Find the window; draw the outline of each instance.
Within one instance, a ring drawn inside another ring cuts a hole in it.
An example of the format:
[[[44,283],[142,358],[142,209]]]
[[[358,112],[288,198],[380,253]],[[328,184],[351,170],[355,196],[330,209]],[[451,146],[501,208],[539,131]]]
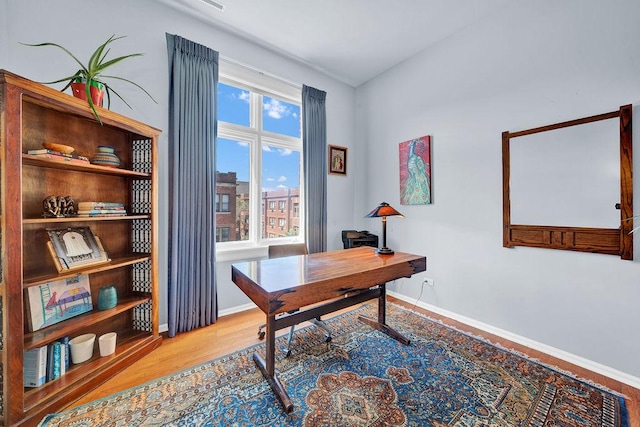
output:
[[[216,193],[216,212],[230,212],[230,203],[229,205],[230,195],[228,194],[224,194]]]
[[[293,208],[293,217],[295,218],[299,218],[299,214],[300,208],[299,203],[294,203]]]
[[[230,232],[230,228],[228,227],[217,227],[216,230],[216,242],[225,242],[229,241]]]
[[[265,240],[276,238],[300,239],[304,212],[300,212],[300,203],[304,202],[301,192],[302,162],[301,116],[301,88],[278,79],[225,60],[221,60],[218,90],[218,135],[216,149],[216,211],[220,213],[232,213],[231,218],[235,217],[235,224],[227,240],[217,239],[228,244],[216,247],[220,250],[237,246],[250,247],[268,244]],[[216,218],[217,224],[231,226],[221,216]],[[298,206],[296,212],[287,212],[288,206]],[[279,228],[275,227],[277,217]]]

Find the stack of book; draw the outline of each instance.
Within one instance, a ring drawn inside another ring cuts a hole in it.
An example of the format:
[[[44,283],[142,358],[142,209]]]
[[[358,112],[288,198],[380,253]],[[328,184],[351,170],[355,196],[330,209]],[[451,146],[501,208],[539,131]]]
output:
[[[38,387],[48,382],[60,378],[69,369],[70,361],[69,337],[63,337],[63,338],[42,347],[32,349],[24,353],[24,387]]]
[[[117,216],[126,216],[127,214],[123,203],[113,202],[106,202],[95,201],[91,202],[79,202],[78,205],[77,215],[80,217],[94,217]]]
[[[85,164],[90,163],[89,158],[75,154],[68,154],[53,150],[49,149],[37,149],[35,150],[28,150],[27,154],[43,158],[57,160],[65,161],[73,163],[81,163]]]

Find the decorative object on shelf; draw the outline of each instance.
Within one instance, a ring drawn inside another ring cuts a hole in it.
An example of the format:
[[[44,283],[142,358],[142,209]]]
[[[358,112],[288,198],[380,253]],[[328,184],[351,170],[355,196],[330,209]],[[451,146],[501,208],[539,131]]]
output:
[[[328,149],[329,151],[328,160],[329,158],[329,174],[335,174],[346,175],[347,169],[347,148],[333,145],[329,145]]]
[[[71,353],[71,359],[74,364],[78,364],[84,362],[88,360],[92,357],[96,334],[92,333],[88,333],[76,337],[70,340],[69,342]]]
[[[47,244],[56,266],[59,272],[107,262],[110,261],[99,239],[93,233],[89,227],[76,227],[78,228],[54,229],[48,229],[47,232],[50,240]]]
[[[114,353],[115,351],[117,336],[117,332],[110,332],[102,335],[98,338],[100,355],[102,357],[108,356]]]
[[[99,290],[97,304],[99,310],[104,310],[114,308],[117,304],[117,293],[116,289],[114,285],[109,285],[101,287]]]
[[[47,218],[56,217],[70,217],[75,216],[76,212],[75,207],[75,202],[71,196],[48,196],[43,201],[43,209],[44,211],[43,216]]]
[[[75,149],[74,147],[62,144],[50,142],[45,142],[41,145],[46,149],[51,150],[65,154],[71,154]]]
[[[28,301],[25,305],[28,313],[27,318],[29,331],[35,331],[93,310],[90,284],[88,275],[78,275],[70,278],[52,281],[39,285],[29,287],[27,291]]]
[[[399,144],[399,161],[400,183],[400,203],[403,205],[422,205],[431,203],[431,179],[430,136],[424,136],[422,137],[403,142]]]
[[[404,218],[404,216],[392,207],[386,202],[383,202],[372,211],[364,217],[382,217],[383,233],[383,247],[376,249],[376,253],[385,255],[394,253],[394,251],[386,246],[386,228],[387,216],[398,216]]]
[[[109,44],[126,36],[111,36],[106,42],[101,45],[94,51],[86,65],[84,64],[67,49],[60,45],[55,43],[47,42],[35,44],[21,43],[31,47],[51,46],[56,47],[62,50],[70,56],[79,64],[81,68],[71,75],[58,80],[44,83],[51,84],[67,82],[62,91],[72,86],[76,86],[72,89],[74,96],[79,97],[85,95],[81,98],[87,101],[96,119],[102,124],[101,119],[95,107],[96,105],[101,106],[102,102],[102,98],[105,91],[107,96],[107,108],[110,108],[110,96],[112,92],[126,104],[130,108],[132,107],[109,85],[100,79],[111,78],[130,83],[142,90],[147,95],[156,103],[155,99],[141,86],[125,78],[103,74],[108,68],[128,58],[144,55],[141,53],[137,53],[120,56],[112,59],[106,59],[110,49]],[[99,96],[93,99],[94,94]],[[85,82],[89,82],[88,87]]]
[[[98,150],[94,156],[93,155],[92,163],[97,165],[109,167],[116,167],[120,166],[120,161],[115,153],[115,149],[110,146],[99,146]]]

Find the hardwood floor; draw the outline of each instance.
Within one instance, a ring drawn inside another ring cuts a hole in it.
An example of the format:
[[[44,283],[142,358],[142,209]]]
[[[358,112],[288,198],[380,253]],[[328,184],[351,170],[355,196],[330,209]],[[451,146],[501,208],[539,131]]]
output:
[[[257,328],[265,320],[263,315],[257,308],[243,312],[222,317],[214,325],[187,333],[180,334],[174,338],[165,338],[159,348],[123,371],[69,407],[89,402],[172,373],[177,371],[212,359],[259,342],[257,335]],[[625,395],[631,427],[640,427],[640,390],[577,366],[490,334],[484,332],[396,299],[388,296],[389,300],[442,321],[458,328],[484,337],[507,348],[519,351],[550,365],[569,371],[582,378],[595,382]],[[286,330],[278,331],[283,335]]]

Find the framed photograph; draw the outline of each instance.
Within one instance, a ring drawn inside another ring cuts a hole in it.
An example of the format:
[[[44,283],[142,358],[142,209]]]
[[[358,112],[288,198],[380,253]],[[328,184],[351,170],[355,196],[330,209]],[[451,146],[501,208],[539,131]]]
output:
[[[329,145],[329,153],[328,157],[329,163],[329,174],[335,174],[346,175],[347,167],[347,148],[333,145]]]
[[[432,200],[431,193],[431,165],[430,148],[431,144],[430,135],[399,143],[399,161],[400,183],[400,203],[403,205],[420,205],[431,204]]]
[[[55,264],[59,272],[80,268],[90,265],[104,263],[110,261],[101,244],[99,239],[95,236],[89,227],[79,227],[77,228],[53,229],[47,229],[50,241],[47,243]]]
[[[93,310],[90,284],[88,275],[78,275],[73,277],[49,282],[41,285],[29,287],[27,291],[28,301],[26,305],[29,331],[35,331],[90,311]]]

